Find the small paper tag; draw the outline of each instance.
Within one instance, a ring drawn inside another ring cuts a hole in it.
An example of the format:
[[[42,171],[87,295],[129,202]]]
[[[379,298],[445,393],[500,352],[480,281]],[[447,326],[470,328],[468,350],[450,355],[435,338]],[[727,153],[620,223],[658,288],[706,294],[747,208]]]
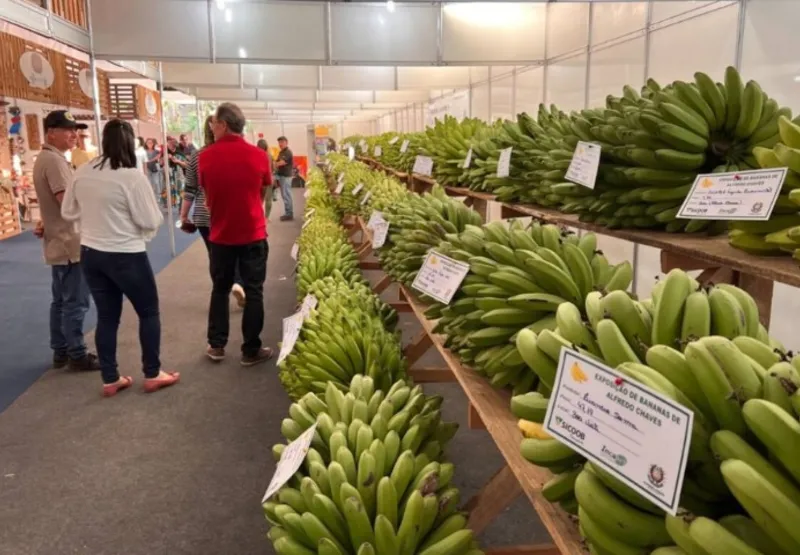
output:
[[[304,299],[299,312],[303,315],[303,320],[308,317],[312,310],[316,307],[318,303],[318,299],[312,294],[307,294]]]
[[[373,249],[379,249],[385,244],[386,240],[388,234],[389,226],[388,222],[381,221],[374,224],[374,231],[372,239],[372,245]]]
[[[376,145],[374,148],[374,156],[377,158],[381,157],[382,153],[382,148],[380,145]]]
[[[470,167],[473,153],[472,147],[471,149],[470,147],[468,151],[462,166],[464,170]]]
[[[311,194],[311,190],[307,188],[306,189],[304,192],[304,195],[303,195],[305,199],[307,199],[309,198]]]
[[[295,242],[292,247],[290,253],[291,258],[296,261],[298,257],[299,251],[299,243]]]
[[[374,229],[374,225],[379,222],[384,221],[382,212],[375,210],[371,214],[366,226],[367,229]]]
[[[415,173],[426,176],[431,176],[432,173],[433,161],[430,157],[418,155],[415,160],[412,172]]]
[[[304,318],[303,314],[300,311],[290,316],[283,319],[283,332],[281,348],[276,365],[280,365],[283,360],[290,354],[299,336],[300,331]]]
[[[365,205],[371,196],[372,192],[370,191],[368,191],[363,198],[360,203],[361,205]]]
[[[510,173],[510,164],[513,147],[508,147],[500,151],[498,162],[497,171],[497,177],[500,178],[508,177]]]
[[[364,186],[364,184],[363,183],[359,183],[353,190],[352,193],[354,196],[357,195]]]
[[[398,141],[400,137],[399,136],[395,136],[390,140],[388,144],[393,145]]]
[[[777,168],[746,171],[697,175],[692,187],[678,213],[676,218],[689,219],[722,220],[742,220],[765,221],[770,218],[787,172],[787,168]]]
[[[306,457],[313,439],[317,425],[315,422],[312,426],[305,431],[294,441],[285,447],[269,485],[262,499],[262,504],[264,503],[283,487],[299,469]]]
[[[601,149],[600,145],[587,142],[579,141],[577,145],[565,177],[566,180],[576,183],[591,189],[595,187],[601,154]]]
[[[345,185],[344,183],[345,182],[340,180],[337,185],[336,189],[334,190],[334,194],[338,195],[341,194],[343,190]]]
[[[401,153],[405,153],[407,151],[409,144],[409,140],[407,139],[402,142],[400,150]]]
[[[352,147],[348,147],[348,157],[350,161],[353,161],[355,157],[355,149]]]
[[[431,249],[427,254],[424,262],[412,284],[412,288],[430,296],[443,304],[449,304],[470,268],[469,264],[445,256]]]

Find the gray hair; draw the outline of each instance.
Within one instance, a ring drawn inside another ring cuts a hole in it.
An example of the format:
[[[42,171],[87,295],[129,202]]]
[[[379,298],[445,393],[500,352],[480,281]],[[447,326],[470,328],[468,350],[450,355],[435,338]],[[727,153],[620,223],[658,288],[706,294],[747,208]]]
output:
[[[236,104],[227,102],[219,105],[216,112],[216,119],[219,121],[225,122],[229,131],[235,134],[243,134],[246,121],[244,114]]]

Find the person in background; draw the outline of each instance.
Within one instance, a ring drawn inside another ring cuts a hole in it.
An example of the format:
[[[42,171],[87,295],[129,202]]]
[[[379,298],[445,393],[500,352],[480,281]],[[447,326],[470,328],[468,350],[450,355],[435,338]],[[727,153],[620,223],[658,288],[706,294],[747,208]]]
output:
[[[87,150],[87,144],[88,134],[82,130],[78,132],[77,146],[71,151],[71,160],[72,164],[76,169],[93,159],[95,155]],[[84,129],[88,128],[84,124]]]
[[[293,176],[293,155],[288,146],[288,139],[284,136],[278,137],[278,142],[280,149],[275,165],[284,205],[284,215],[279,219],[282,221],[288,221],[293,220],[293,204],[291,187]]]
[[[188,161],[198,150],[195,146],[190,139],[187,134],[181,134],[179,137],[179,141],[178,150],[184,157]]]
[[[188,161],[178,149],[178,143],[174,137],[168,135],[167,142],[167,146],[165,155],[162,159],[162,165],[169,168],[164,171],[169,171],[170,185],[170,189],[172,193],[172,206],[179,206],[183,187],[184,172],[188,166]],[[162,197],[166,206],[167,191],[163,190]]]
[[[122,312],[123,297],[127,297],[139,317],[139,336],[142,352],[145,392],[153,392],[177,383],[180,377],[179,373],[162,371],[160,359],[161,331],[158,294],[154,275],[146,250],[146,242],[154,237],[163,220],[158,204],[151,193],[149,183],[138,167],[135,150],[136,140],[132,126],[123,120],[111,119],[104,127],[102,141],[103,156],[78,170],[72,187],[67,192],[60,212],[66,220],[79,221],[81,226],[81,264],[98,311],[98,323],[95,339],[100,361],[103,383],[102,395],[108,398],[133,385],[132,377],[119,375],[116,354],[118,329]]]
[[[265,214],[268,219],[269,217],[273,202],[277,201],[277,180],[275,177],[275,163],[270,154],[268,145],[265,139],[259,139],[256,146],[265,152],[270,164],[270,168],[273,176],[273,182],[266,193],[265,200]]]
[[[272,182],[270,165],[262,150],[246,142],[242,135],[246,121],[239,107],[231,103],[221,103],[210,124],[216,142],[204,150],[198,159],[198,181],[205,192],[210,218],[210,267],[213,283],[209,312],[207,357],[217,362],[224,358],[229,332],[229,309],[228,296],[234,283],[235,267],[239,268],[244,285],[246,300],[242,321],[243,343],[241,365],[252,366],[270,359],[273,354],[272,349],[263,347],[260,336],[264,319],[263,290],[268,252],[266,222],[263,206],[266,191]]]
[[[210,221],[204,189],[199,186],[197,176],[199,155],[214,142],[214,136],[211,130],[212,116],[207,116],[204,126],[204,146],[190,158],[186,173],[186,184],[184,188],[180,217],[182,230],[191,232],[192,227],[196,227],[202,238],[210,256],[211,245],[209,240],[210,230]],[[237,264],[232,290],[232,294],[241,308],[245,307],[245,293]],[[194,212],[190,220],[189,213],[194,205]]]
[[[90,295],[80,267],[80,236],[73,223],[65,220],[61,214],[61,205],[65,194],[71,187],[73,176],[72,167],[64,155],[76,146],[78,131],[88,128],[85,124],[79,124],[68,111],[59,110],[48,113],[43,122],[45,143],[33,166],[33,180],[41,211],[41,219],[34,233],[43,240],[45,263],[51,266],[52,282],[52,299],[50,311],[50,344],[53,351],[53,367],[74,370],[99,370],[96,355],[87,352],[83,332],[84,319],[90,305]]]
[[[145,147],[147,159],[147,176],[157,200],[160,200],[163,187],[162,174],[162,168],[159,162],[160,152],[158,148],[158,141],[154,138],[148,138],[145,142]],[[165,207],[164,203],[161,208]]]
[[[137,162],[137,167],[147,176],[148,174],[147,167],[147,152],[146,152],[144,139],[140,135],[137,139],[137,145],[135,150]]]

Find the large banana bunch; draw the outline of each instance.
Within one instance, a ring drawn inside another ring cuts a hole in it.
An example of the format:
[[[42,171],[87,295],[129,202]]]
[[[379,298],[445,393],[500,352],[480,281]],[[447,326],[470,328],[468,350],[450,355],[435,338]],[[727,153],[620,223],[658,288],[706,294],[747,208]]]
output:
[[[774,126],[778,134],[762,146],[754,147],[753,154],[761,168],[789,168],[770,221],[755,222],[730,222],[729,240],[731,245],[752,254],[763,255],[793,255],[795,259],[800,260],[800,216],[797,209],[800,204],[800,117],[793,120],[789,119],[789,115],[781,113]]]
[[[527,230],[519,221],[512,221],[508,228],[501,221],[478,226],[468,225],[462,234],[447,234],[447,241],[440,246],[443,253],[469,264],[471,270],[449,306],[434,305],[426,312],[430,319],[439,319],[435,330],[446,335],[446,345],[496,386],[512,385],[516,392],[523,393],[537,388],[548,393],[553,378],[541,379],[537,372],[554,371],[561,344],[576,344],[590,352],[596,351],[596,343],[584,323],[582,309],[569,313],[559,308],[564,302],[583,308],[586,296],[596,289],[611,291],[627,289],[633,276],[629,262],[613,267],[596,248],[596,237],[591,233],[579,238],[553,225],[532,224]],[[518,346],[531,334],[545,337],[553,360],[543,359],[543,366],[529,370],[526,362],[527,350]],[[553,333],[557,326],[560,334]]]
[[[370,376],[379,388],[386,390],[393,382],[406,376],[406,364],[403,358],[399,334],[387,329],[387,325],[396,323],[397,315],[383,303],[379,301],[366,285],[354,285],[344,278],[338,270],[334,270],[333,277],[336,281],[317,281],[309,290],[318,297],[318,305],[304,321],[297,341],[292,352],[281,364],[281,378],[290,395],[295,398],[310,391],[319,393],[325,390],[328,383],[346,386],[356,374]],[[325,296],[325,291],[334,292],[334,296]]]
[[[299,248],[297,274],[297,286],[298,300],[302,300],[308,292],[312,284],[319,279],[332,275],[336,275],[353,284],[367,282],[361,273],[358,264],[358,257],[354,249],[345,236],[341,226],[315,214],[302,232],[298,242]]]
[[[405,152],[399,152],[399,157],[398,164],[395,169],[402,172],[411,173],[417,155],[422,154],[420,148],[426,138],[424,132],[407,133],[399,140],[399,149],[401,149],[404,142],[407,140],[408,144]]]
[[[316,422],[317,426],[311,446],[302,467],[277,494],[263,505],[265,516],[272,526],[268,534],[278,555],[305,555],[317,553],[335,555],[389,555],[402,553],[432,555],[478,555],[482,553],[466,525],[466,516],[458,510],[460,492],[452,486],[454,465],[443,461],[444,448],[457,429],[457,425],[440,421],[442,397],[429,397],[417,388],[398,380],[387,390],[379,389],[370,377],[357,376],[342,390],[329,383],[323,395],[307,394],[289,409],[290,418],[283,420],[281,431],[287,440],[292,441]],[[286,446],[279,443],[272,450],[278,460]]]
[[[433,178],[440,184],[446,186],[459,186],[464,170],[464,165],[472,137],[488,124],[476,118],[466,118],[459,121],[454,117],[448,115],[442,120],[437,119],[433,127],[427,128],[419,146],[419,153],[433,158]]]
[[[480,215],[460,201],[447,196],[442,187],[437,185],[429,192],[422,195],[410,194],[405,197],[404,202],[391,205],[383,205],[382,213],[384,218],[390,225],[390,234],[386,243],[378,252],[378,257],[385,272],[397,281],[408,285],[412,283],[430,248],[437,248],[447,234],[456,234],[462,232],[469,225],[479,225],[481,221]]]

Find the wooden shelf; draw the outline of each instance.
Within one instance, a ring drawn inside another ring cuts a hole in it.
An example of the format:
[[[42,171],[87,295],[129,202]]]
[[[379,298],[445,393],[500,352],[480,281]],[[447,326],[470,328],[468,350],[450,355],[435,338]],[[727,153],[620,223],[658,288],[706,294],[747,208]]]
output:
[[[542,485],[553,475],[548,471],[534,465],[523,458],[520,452],[520,444],[522,436],[517,426],[517,420],[511,413],[509,407],[509,394],[493,389],[492,385],[472,370],[463,366],[455,355],[444,346],[444,337],[433,333],[434,322],[429,321],[424,314],[426,307],[418,301],[410,290],[403,285],[399,285],[401,296],[410,306],[425,331],[464,391],[470,403],[498,448],[524,493],[530,501],[560,552],[565,555],[580,554],[585,552],[576,526],[570,516],[555,505],[544,499],[541,494]]]

